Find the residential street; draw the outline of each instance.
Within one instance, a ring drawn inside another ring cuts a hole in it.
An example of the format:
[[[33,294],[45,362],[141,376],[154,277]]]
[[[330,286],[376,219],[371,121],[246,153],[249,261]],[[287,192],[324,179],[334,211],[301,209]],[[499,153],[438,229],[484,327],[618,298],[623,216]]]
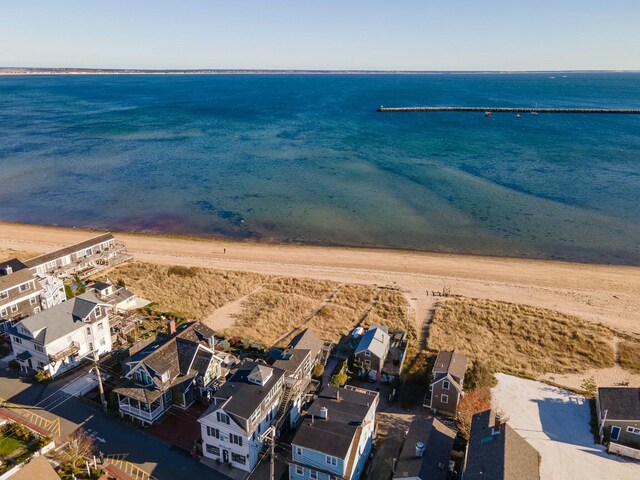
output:
[[[5,369],[0,370],[0,397],[5,400],[17,404],[37,407],[29,410],[49,419],[60,418],[61,438],[81,427],[95,437],[97,448],[106,455],[119,454],[127,454],[126,460],[138,466],[158,479],[183,478],[211,478],[227,480],[227,477],[208,468],[182,451],[127,424],[116,417],[108,417],[97,407],[87,401],[74,397],[63,391],[75,391],[77,385],[88,383],[83,378],[91,367],[87,366],[69,376],[49,384],[44,385],[27,382],[18,377],[14,371]]]

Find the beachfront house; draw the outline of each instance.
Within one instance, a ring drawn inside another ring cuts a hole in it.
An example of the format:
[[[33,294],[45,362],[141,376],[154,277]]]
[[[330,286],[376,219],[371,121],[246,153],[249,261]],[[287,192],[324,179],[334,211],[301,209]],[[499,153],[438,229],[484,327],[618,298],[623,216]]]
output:
[[[150,302],[136,296],[133,292],[129,291],[126,287],[115,285],[109,281],[104,282],[96,281],[89,285],[88,289],[94,291],[95,295],[102,300],[111,305],[116,313],[122,313],[141,308],[149,304]]]
[[[33,275],[26,265],[17,259],[10,259],[0,263],[0,333],[5,333],[11,326],[15,322],[19,320],[38,313],[42,310],[40,299],[40,295],[42,288],[38,280]]]
[[[23,372],[44,371],[52,378],[78,365],[85,358],[93,359],[110,352],[112,347],[109,320],[111,307],[97,298],[90,291],[24,319],[10,328],[11,342],[15,357]]]
[[[619,445],[638,450],[640,449],[640,388],[622,387],[607,387],[598,389],[596,403],[600,440],[609,444],[609,450],[620,450],[621,454],[633,453],[617,446]],[[640,451],[634,453],[640,459]]]
[[[462,480],[540,480],[539,466],[540,462],[540,456],[537,450],[533,447],[512,428],[507,424],[492,410],[487,410],[473,416]]]
[[[445,425],[439,420],[433,417],[417,416],[412,422],[408,430],[399,455],[393,477],[394,480],[446,480],[449,476],[451,465],[451,455],[455,438],[457,433]]]
[[[115,238],[110,232],[67,247],[27,260],[25,263],[32,272],[37,275],[50,274],[61,278],[75,274],[86,275],[96,272],[111,265],[127,260],[131,258],[126,252],[125,246],[116,242]]]
[[[358,344],[354,353],[356,362],[366,370],[372,372],[378,376],[381,372],[390,348],[390,337],[388,333],[388,328],[383,326],[371,326],[367,332],[363,335]]]
[[[120,415],[128,417],[144,425],[152,425],[172,407],[186,409],[198,399],[208,400],[222,373],[221,360],[215,355],[214,348],[215,342],[213,330],[199,322],[184,324],[177,329],[174,322],[169,322],[169,335],[163,335],[123,363],[126,381],[112,391],[117,395]]]
[[[346,480],[359,480],[372,450],[375,431],[375,416],[380,394],[373,391],[351,387],[343,388],[329,386],[324,388],[309,408],[291,443],[292,457],[289,467],[289,480],[334,480],[338,478]]]
[[[443,351],[438,353],[431,375],[431,380],[428,393],[425,397],[424,407],[431,409],[434,413],[438,413],[452,417],[456,416],[458,403],[463,394],[463,386],[468,360],[466,356],[454,351]]]
[[[285,371],[283,399],[279,408],[277,428],[280,432],[287,427],[294,428],[301,415],[301,410],[314,390],[317,389],[317,382],[312,383],[312,374],[315,366],[323,360],[322,350],[325,343],[309,327],[295,337],[284,351],[277,353],[273,366]]]
[[[283,392],[284,378],[284,370],[258,362],[246,361],[238,367],[233,375],[213,395],[213,403],[200,418],[203,456],[210,461],[222,462],[238,469],[249,472],[254,468],[265,442],[268,429],[275,424]]]

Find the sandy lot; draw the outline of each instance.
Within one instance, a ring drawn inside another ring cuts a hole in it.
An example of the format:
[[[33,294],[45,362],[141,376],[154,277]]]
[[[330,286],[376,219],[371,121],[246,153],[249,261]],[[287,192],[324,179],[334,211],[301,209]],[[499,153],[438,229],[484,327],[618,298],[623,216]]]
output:
[[[498,384],[492,391],[494,407],[506,414],[507,422],[541,454],[541,480],[578,480],[612,478],[623,480],[632,480],[640,477],[640,466],[636,463],[616,458],[607,454],[604,446],[594,444],[590,428],[590,408],[586,399],[569,391],[549,386],[540,382],[526,380],[503,374],[497,374]]]
[[[553,309],[603,323],[631,333],[640,333],[640,268],[532,260],[387,250],[261,244],[257,243],[118,233],[117,238],[127,244],[127,248],[139,260],[157,263],[212,267],[224,269],[334,280],[339,282],[377,284],[397,284],[418,300],[414,302],[418,320],[421,324],[429,310],[425,290],[440,290],[445,286],[450,287],[453,294],[507,301]],[[44,252],[86,239],[97,233],[86,230],[0,223],[0,247],[22,251]]]

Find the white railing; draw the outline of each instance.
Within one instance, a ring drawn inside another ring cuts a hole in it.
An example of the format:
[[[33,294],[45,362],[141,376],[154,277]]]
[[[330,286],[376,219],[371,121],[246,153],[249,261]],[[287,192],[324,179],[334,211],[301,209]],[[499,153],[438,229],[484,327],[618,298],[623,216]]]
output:
[[[610,442],[608,448],[608,452],[612,454],[624,456],[630,458],[637,460],[640,460],[640,450],[622,445],[614,442]]]
[[[163,406],[161,405],[150,411],[146,411],[145,409],[138,407],[131,406],[129,403],[120,402],[119,406],[121,411],[135,416],[142,419],[152,421],[158,418],[163,412]]]

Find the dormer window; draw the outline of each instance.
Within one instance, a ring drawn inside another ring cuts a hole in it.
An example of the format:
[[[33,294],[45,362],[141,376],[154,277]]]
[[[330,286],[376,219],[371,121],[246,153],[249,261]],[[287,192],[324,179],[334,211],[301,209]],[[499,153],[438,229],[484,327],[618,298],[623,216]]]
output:
[[[21,293],[22,292],[29,290],[31,287],[30,283],[26,283],[21,285],[20,285],[19,289]]]
[[[146,370],[145,370],[141,368],[135,372],[135,376],[137,381],[143,385],[147,385],[151,383],[152,381]]]
[[[161,380],[162,382],[166,382],[169,381],[170,378],[169,371],[165,371],[161,376]]]
[[[230,423],[230,421],[229,416],[222,412],[217,412],[216,415],[217,420],[219,423],[223,423],[229,425]]]
[[[95,313],[97,318],[101,317],[102,315],[102,310],[100,306],[96,306]]]

